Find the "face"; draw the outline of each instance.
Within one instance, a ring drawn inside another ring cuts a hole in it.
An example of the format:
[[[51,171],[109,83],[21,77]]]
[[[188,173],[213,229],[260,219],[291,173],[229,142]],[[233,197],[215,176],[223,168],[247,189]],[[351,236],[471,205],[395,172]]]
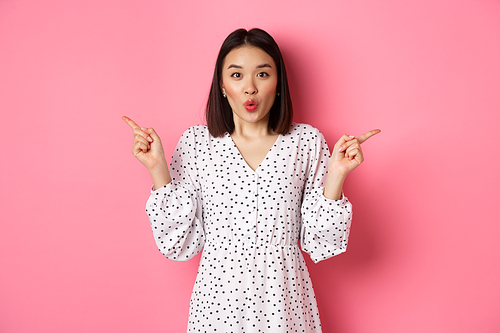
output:
[[[226,56],[223,64],[221,89],[226,96],[233,113],[233,118],[236,125],[244,123],[261,123],[267,126],[269,119],[269,112],[275,100],[278,78],[276,66],[271,56],[261,49],[253,46],[243,46],[230,51]]]

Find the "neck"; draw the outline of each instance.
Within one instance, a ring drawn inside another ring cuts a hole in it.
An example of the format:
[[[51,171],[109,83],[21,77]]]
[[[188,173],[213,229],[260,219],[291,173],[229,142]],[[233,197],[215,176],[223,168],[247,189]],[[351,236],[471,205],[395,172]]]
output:
[[[263,137],[276,134],[269,129],[268,121],[269,121],[268,117],[259,121],[254,123],[250,123],[242,121],[238,118],[234,116],[234,121],[235,127],[234,132],[230,135],[234,136],[252,138],[256,138]]]

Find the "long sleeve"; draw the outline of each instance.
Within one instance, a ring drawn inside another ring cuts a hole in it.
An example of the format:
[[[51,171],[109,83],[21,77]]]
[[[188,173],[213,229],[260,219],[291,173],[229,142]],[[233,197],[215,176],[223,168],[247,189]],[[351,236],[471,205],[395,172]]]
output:
[[[181,137],[174,152],[171,162],[170,171],[172,178],[172,182],[159,189],[152,191],[146,205],[146,211],[148,215],[156,244],[162,254],[169,259],[182,261],[191,259],[202,250],[205,242],[205,235],[203,221],[203,212],[201,200],[201,191],[196,160],[197,155],[196,140],[196,128],[191,126]]]
[[[311,150],[309,157],[309,171],[304,193],[301,209],[302,218],[301,237],[300,237],[302,249],[309,254],[312,260],[316,263],[346,251],[352,216],[352,205],[344,196],[339,200],[331,200],[324,197],[323,192],[325,180],[330,158],[330,154],[325,139],[319,131]]]

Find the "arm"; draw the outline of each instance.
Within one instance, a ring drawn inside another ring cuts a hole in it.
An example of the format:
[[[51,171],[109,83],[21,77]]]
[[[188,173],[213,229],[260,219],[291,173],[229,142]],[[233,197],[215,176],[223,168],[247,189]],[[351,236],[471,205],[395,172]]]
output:
[[[140,128],[137,124],[127,117],[121,117],[132,128],[134,135],[134,141],[132,151],[134,155],[149,171],[154,184],[154,188],[146,204],[146,212],[149,218],[153,234],[157,247],[164,256],[173,260],[188,260],[201,251],[204,244],[204,228],[202,218],[202,206],[200,200],[200,193],[197,174],[192,168],[186,168],[186,165],[196,164],[196,154],[190,148],[195,146],[194,136],[187,131],[181,138],[177,146],[172,159],[172,169],[175,180],[173,182],[165,157],[160,138],[152,128]]]
[[[346,197],[341,197],[342,186],[338,184],[339,200],[334,200],[329,198],[324,195],[328,168],[330,164],[330,153],[326,142],[320,132],[314,143],[314,149],[310,149],[311,153],[309,157],[308,168],[308,174],[301,209],[302,222],[300,240],[301,246],[304,251],[309,254],[311,258],[315,263],[339,254],[345,252],[350,228],[352,207]]]
[[[161,253],[166,257],[173,260],[188,260],[201,251],[205,243],[205,236],[203,216],[202,194],[197,165],[198,147],[196,140],[196,128],[191,128],[183,133],[174,151],[171,161],[170,170],[172,177],[172,181],[164,186],[153,191],[146,205],[146,209],[156,244]]]
[[[308,253],[315,263],[346,251],[352,217],[352,205],[342,194],[342,187],[347,174],[362,162],[362,155],[359,145],[359,141],[354,141],[354,137],[344,136],[338,141],[330,158],[326,141],[320,136],[316,145],[315,156],[310,163],[311,167],[301,209],[302,215],[301,246],[303,250]],[[326,167],[321,166],[329,166],[324,189],[322,186],[325,176]],[[365,141],[368,137],[361,136],[358,140]],[[369,135],[371,136],[379,132]]]

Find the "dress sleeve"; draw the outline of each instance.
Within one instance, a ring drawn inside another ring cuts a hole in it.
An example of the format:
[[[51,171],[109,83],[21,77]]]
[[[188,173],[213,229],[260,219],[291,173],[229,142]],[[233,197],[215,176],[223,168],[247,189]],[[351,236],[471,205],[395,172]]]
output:
[[[202,250],[205,240],[205,234],[202,216],[201,191],[196,160],[197,153],[195,129],[190,127],[181,137],[173,154],[170,166],[170,171],[172,182],[159,189],[152,190],[146,205],[146,209],[156,244],[162,254],[169,259],[181,261],[189,260]]]
[[[302,218],[301,235],[300,239],[302,248],[308,254],[315,263],[346,251],[352,216],[352,205],[343,194],[341,200],[331,200],[326,198],[323,194],[324,184],[329,163],[330,155],[326,142],[322,134],[318,132],[313,146],[310,150],[308,178],[305,187],[301,210]]]

